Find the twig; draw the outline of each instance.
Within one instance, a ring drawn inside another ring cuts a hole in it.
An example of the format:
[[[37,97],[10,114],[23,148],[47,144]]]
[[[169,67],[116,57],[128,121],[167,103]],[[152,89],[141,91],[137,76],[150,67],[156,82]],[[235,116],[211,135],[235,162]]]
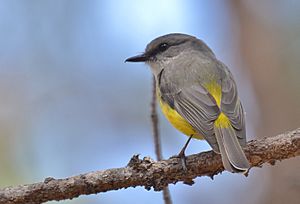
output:
[[[151,115],[152,127],[153,135],[154,139],[155,149],[156,156],[158,161],[162,160],[162,154],[160,140],[159,132],[158,127],[158,118],[156,110],[156,83],[154,75],[153,78],[152,94],[151,109]]]
[[[156,81],[154,75],[153,77],[152,92],[151,111],[152,126],[154,141],[155,146],[155,150],[156,156],[158,161],[161,161],[163,159],[162,154],[160,139],[160,137],[158,127],[158,119],[156,107],[156,101],[157,103],[156,96]],[[164,203],[167,204],[172,204],[172,202],[170,192],[168,186],[167,186],[163,189],[163,193]]]
[[[194,178],[201,176],[208,176],[212,177],[224,170],[222,164],[220,156],[211,151],[188,156],[187,159],[188,172],[182,171],[180,160],[176,158],[155,162],[151,158],[147,157],[142,160],[139,159],[137,155],[132,157],[130,161],[126,167],[93,172],[83,174],[63,179],[46,178],[43,182],[0,189],[0,204],[19,204],[23,203],[30,204],[35,204],[53,200],[73,199],[81,195],[87,195],[130,187],[143,186],[148,190],[152,187],[157,191],[161,190],[172,183],[174,184],[180,181],[184,181],[185,183],[192,184]],[[252,166],[256,166],[260,167],[265,163],[275,164],[275,161],[286,159],[300,155],[300,128],[280,135],[259,140],[255,140],[248,142],[245,152]]]

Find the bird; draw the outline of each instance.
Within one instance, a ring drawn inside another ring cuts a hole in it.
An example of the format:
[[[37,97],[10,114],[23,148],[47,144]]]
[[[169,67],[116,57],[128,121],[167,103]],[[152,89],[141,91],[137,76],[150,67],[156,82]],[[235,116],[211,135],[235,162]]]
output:
[[[162,112],[173,126],[181,132],[189,137],[186,143],[179,154],[180,157],[185,158],[185,151],[191,138],[200,139],[205,139],[211,147],[214,152],[221,155],[223,165],[225,170],[234,173],[242,173],[247,174],[250,166],[243,149],[246,144],[246,138],[245,115],[241,101],[238,95],[237,86],[232,74],[226,65],[219,60],[217,58],[211,49],[201,40],[196,37],[187,34],[177,33],[171,33],[156,38],[149,43],[143,53],[126,59],[125,62],[143,62],[150,66],[150,68],[155,78],[157,96]],[[182,166],[185,168],[185,159]]]

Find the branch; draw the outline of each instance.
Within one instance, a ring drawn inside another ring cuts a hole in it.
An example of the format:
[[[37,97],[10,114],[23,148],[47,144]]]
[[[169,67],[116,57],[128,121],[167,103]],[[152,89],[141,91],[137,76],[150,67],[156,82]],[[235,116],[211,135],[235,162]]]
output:
[[[187,157],[187,163],[188,171],[184,172],[181,167],[179,159],[175,158],[154,162],[151,158],[147,157],[142,160],[138,159],[138,155],[133,156],[126,167],[93,172],[88,173],[63,179],[46,178],[43,182],[0,189],[0,204],[15,204],[20,203],[35,204],[53,200],[71,199],[81,195],[85,195],[131,187],[143,186],[148,190],[152,187],[157,191],[161,190],[169,184],[181,181],[192,186],[194,178],[201,176],[208,176],[212,177],[224,170],[222,164],[220,155],[216,154],[211,151],[193,155]],[[300,128],[277,136],[248,142],[245,152],[253,168],[255,166],[260,167],[265,163],[275,164],[275,161],[286,159],[300,155]]]
[[[155,147],[155,151],[156,155],[158,161],[161,161],[163,157],[162,156],[161,144],[160,139],[159,131],[158,126],[158,118],[156,108],[157,99],[156,98],[156,81],[154,76],[153,74],[152,88],[152,92],[151,111],[152,128],[153,134]],[[167,204],[172,204],[171,195],[168,187],[167,185],[164,189],[163,187],[163,195],[164,203]]]
[[[155,149],[156,156],[158,161],[162,160],[162,152],[161,148],[160,137],[158,127],[158,118],[156,108],[156,81],[154,76],[153,75],[152,93],[151,110],[151,115],[152,127],[153,135],[154,139]]]

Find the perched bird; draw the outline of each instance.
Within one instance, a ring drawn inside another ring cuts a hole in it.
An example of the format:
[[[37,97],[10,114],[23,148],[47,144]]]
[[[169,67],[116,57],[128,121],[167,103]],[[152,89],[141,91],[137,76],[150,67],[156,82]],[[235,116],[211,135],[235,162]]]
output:
[[[148,44],[144,53],[127,59],[126,62],[145,62],[150,66],[156,80],[156,86],[158,99],[163,113],[172,125],[180,131],[190,137],[179,155],[185,157],[184,152],[191,138],[205,139],[216,153],[220,153],[224,167],[228,172],[239,172],[246,173],[250,167],[249,163],[241,147],[246,145],[246,137],[244,111],[237,92],[237,87],[232,75],[228,68],[220,61],[216,57],[210,48],[202,41],[193,36],[177,33],[162,36],[155,39]]]

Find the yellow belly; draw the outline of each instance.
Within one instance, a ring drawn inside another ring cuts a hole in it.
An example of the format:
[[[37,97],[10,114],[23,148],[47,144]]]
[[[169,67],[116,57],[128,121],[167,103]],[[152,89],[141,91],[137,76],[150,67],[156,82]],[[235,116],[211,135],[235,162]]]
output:
[[[168,104],[162,101],[160,96],[159,89],[157,89],[157,97],[158,99],[163,113],[170,123],[177,129],[186,135],[189,136],[193,135],[194,138],[201,139],[205,139],[198,133],[197,133],[195,129],[181,116],[179,114],[176,110],[172,109]],[[213,96],[216,101],[217,104],[220,108],[221,100],[221,96],[222,94],[221,87],[217,82],[213,81],[204,85],[208,92]],[[221,113],[217,119],[216,118],[215,124],[217,127],[226,128],[230,126],[231,125],[229,120],[227,116],[223,113]]]
[[[172,109],[169,105],[165,103],[158,97],[161,109],[163,113],[170,123],[178,130],[184,134],[188,136],[194,135],[193,136],[193,138],[202,139],[203,139],[203,137],[197,133],[193,127],[182,117],[178,114],[176,110]]]

